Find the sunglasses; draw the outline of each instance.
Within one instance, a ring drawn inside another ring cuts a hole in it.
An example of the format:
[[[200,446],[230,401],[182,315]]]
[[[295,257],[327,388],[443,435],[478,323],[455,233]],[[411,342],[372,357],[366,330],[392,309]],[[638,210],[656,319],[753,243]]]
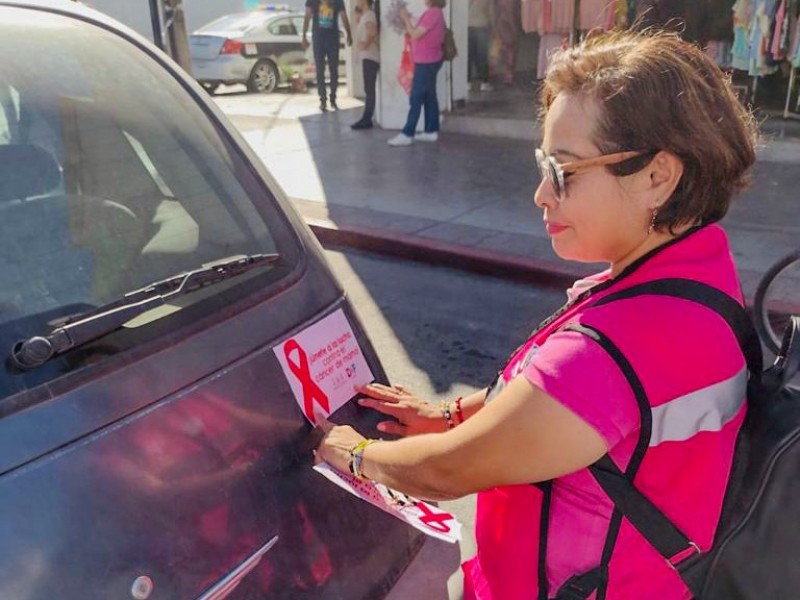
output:
[[[584,169],[596,166],[617,164],[646,153],[645,151],[627,151],[613,153],[566,163],[559,163],[555,157],[547,155],[538,147],[535,151],[535,159],[542,178],[550,183],[553,187],[559,202],[563,201],[566,196],[565,180],[568,175]]]

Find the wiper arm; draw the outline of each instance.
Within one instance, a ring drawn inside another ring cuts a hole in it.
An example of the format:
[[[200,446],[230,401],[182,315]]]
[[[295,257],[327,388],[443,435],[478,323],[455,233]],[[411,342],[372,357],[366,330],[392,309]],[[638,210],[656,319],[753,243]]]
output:
[[[34,336],[16,343],[11,350],[11,362],[17,369],[28,370],[38,367],[57,355],[80,346],[114,331],[135,317],[165,304],[169,299],[186,294],[241,274],[255,267],[280,261],[280,254],[255,254],[207,263],[200,268],[169,277],[128,293],[117,300],[68,319],[44,336]]]

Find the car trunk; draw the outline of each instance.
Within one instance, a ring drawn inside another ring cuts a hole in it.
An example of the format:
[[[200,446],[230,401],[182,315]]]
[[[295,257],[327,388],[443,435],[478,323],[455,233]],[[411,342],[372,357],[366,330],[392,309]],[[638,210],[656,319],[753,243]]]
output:
[[[191,34],[189,38],[190,52],[192,59],[203,60],[208,60],[216,58],[219,54],[227,38],[224,34]]]
[[[421,546],[419,533],[340,489],[313,471],[311,450],[319,437],[303,416],[273,350],[274,345],[337,310],[344,311],[375,378],[386,381],[370,343],[344,297],[322,307],[319,299],[331,296],[332,286],[309,283],[327,279],[322,266],[313,267],[291,290],[153,355],[97,377],[61,394],[53,385],[54,398],[0,419],[0,455],[6,456],[0,478],[0,598],[105,599],[130,597],[135,586],[153,582],[151,600],[194,599],[221,587],[234,570],[246,567],[237,588],[213,598],[381,598]],[[375,438],[378,416],[350,402],[333,415],[332,420],[350,423]],[[280,331],[276,314],[306,324],[294,331]],[[258,557],[258,550],[277,538],[273,547]]]

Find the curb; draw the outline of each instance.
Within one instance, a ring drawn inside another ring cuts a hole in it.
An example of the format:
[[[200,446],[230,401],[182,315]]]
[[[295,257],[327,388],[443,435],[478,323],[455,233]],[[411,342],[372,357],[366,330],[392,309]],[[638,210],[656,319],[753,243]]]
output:
[[[505,254],[500,252],[444,242],[411,234],[401,233],[383,229],[342,227],[323,219],[305,218],[306,223],[324,247],[345,247],[397,258],[452,268],[513,281],[566,289],[577,279],[588,273],[560,265],[555,262]]]

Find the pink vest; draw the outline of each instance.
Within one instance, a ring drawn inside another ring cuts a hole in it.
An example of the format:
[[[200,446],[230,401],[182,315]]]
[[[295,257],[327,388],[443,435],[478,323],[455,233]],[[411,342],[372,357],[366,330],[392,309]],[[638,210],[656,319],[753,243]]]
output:
[[[639,413],[631,388],[615,362],[593,341],[561,328],[570,322],[593,326],[607,335],[627,358],[644,386],[653,419],[652,432],[633,482],[703,551],[712,545],[730,471],[736,437],[746,412],[746,365],[733,332],[714,311],[691,302],[664,296],[641,296],[592,308],[592,304],[607,295],[646,281],[668,278],[687,278],[709,284],[742,302],[740,287],[725,233],[719,226],[711,224],[666,247],[612,283],[606,273],[590,278],[594,288],[548,325],[538,330],[517,352],[502,373],[503,382],[521,374],[593,426],[606,440],[612,460],[624,471],[632,457],[640,436]],[[605,550],[611,557],[603,587],[605,600],[628,600],[633,598],[688,599],[692,596],[674,570],[624,518],[617,528],[611,526],[613,505],[585,468],[553,481],[547,506],[543,492],[533,484],[501,487],[479,493],[476,521],[477,556],[464,564],[466,600],[523,600],[555,597],[565,582],[598,566]]]

